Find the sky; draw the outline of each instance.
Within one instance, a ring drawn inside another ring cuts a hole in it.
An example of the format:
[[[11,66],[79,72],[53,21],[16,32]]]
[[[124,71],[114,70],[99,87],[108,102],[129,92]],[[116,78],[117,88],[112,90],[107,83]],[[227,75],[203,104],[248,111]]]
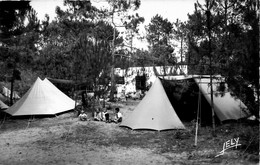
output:
[[[166,18],[170,21],[175,21],[177,18],[183,21],[187,20],[188,19],[187,14],[189,13],[193,13],[194,9],[194,3],[198,0],[141,0],[141,5],[139,9],[138,10],[139,15],[145,17],[146,21],[144,22],[150,21],[151,18],[157,14],[158,14]],[[43,19],[45,14],[49,14],[53,20],[54,16],[55,18],[55,10],[56,6],[63,6],[63,1],[61,0],[32,0],[31,2],[31,6],[37,11],[38,15],[41,19]],[[106,6],[104,5],[105,0],[91,0],[92,4],[102,6]]]
[[[140,8],[136,11],[141,16],[145,18],[145,22],[144,23],[140,28],[141,35],[144,35],[145,33],[144,27],[149,24],[151,18],[157,14],[161,15],[163,18],[167,18],[170,22],[175,22],[177,18],[178,19],[182,21],[184,21],[188,20],[188,16],[187,15],[188,13],[192,14],[194,11],[194,3],[198,0],[141,0],[141,4]],[[61,0],[32,0],[31,2],[31,6],[35,9],[38,14],[38,16],[41,20],[43,19],[45,14],[48,14],[50,17],[50,19],[54,19],[55,15],[55,10],[56,6],[63,6],[63,1]],[[91,0],[93,6],[105,7],[106,5],[105,0]],[[136,48],[137,47],[146,47],[147,43],[134,42]]]

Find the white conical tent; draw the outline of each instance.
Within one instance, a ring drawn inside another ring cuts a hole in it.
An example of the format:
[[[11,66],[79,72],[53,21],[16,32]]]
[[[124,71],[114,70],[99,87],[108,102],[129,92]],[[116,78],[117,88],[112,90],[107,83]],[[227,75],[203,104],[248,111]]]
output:
[[[146,95],[130,115],[130,116],[123,120],[120,126],[125,126],[134,129],[148,129],[162,131],[160,130],[179,129],[185,129],[184,125],[182,123],[177,115],[168,98],[163,87],[161,82],[159,78],[158,77]]]
[[[39,78],[37,78],[37,79],[31,88],[27,91],[25,95],[12,106],[5,111],[6,112],[13,116],[32,115],[52,115],[66,111],[73,109],[75,106],[75,102],[71,99],[66,98],[67,96],[66,97],[61,94],[62,92],[57,89],[57,91],[50,83],[50,82],[43,81]]]

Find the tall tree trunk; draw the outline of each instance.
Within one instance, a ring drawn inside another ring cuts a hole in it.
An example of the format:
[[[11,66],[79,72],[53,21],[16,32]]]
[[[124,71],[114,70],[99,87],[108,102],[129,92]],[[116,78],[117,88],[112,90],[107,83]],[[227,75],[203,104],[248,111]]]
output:
[[[208,37],[209,43],[208,41],[209,46],[208,44],[209,52],[208,51],[209,55],[209,59],[210,65],[209,63],[210,73],[210,88],[211,104],[210,102],[212,113],[212,126],[213,128],[212,135],[215,136],[215,115],[214,108],[213,91],[213,85],[212,78],[213,80],[212,73],[213,75],[212,62],[212,56],[211,39],[211,23],[210,19],[211,15],[210,9],[209,8],[206,12],[207,18],[207,25],[208,33]]]
[[[115,39],[116,27],[114,23],[114,19],[113,21],[114,29],[113,33],[112,48],[112,60],[111,75],[111,84],[110,97],[110,101],[114,101],[115,84],[114,68],[115,64],[114,66],[115,60],[114,62],[115,56],[114,58],[115,54]]]

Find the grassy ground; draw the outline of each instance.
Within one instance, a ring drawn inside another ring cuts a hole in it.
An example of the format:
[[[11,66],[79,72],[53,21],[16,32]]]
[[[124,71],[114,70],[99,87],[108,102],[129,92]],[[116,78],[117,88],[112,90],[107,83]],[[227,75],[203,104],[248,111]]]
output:
[[[184,123],[186,130],[174,130],[158,132],[145,130],[139,131],[135,131],[122,127],[114,123],[108,123],[93,121],[80,121],[75,117],[73,112],[69,112],[52,118],[38,118],[28,124],[28,119],[8,119],[2,122],[0,130],[0,164],[90,164],[173,164],[258,164],[259,160],[259,126],[246,123],[232,123],[221,125],[216,128],[216,138],[211,135],[212,130],[211,127],[205,127],[199,128],[198,142],[197,146],[194,146],[194,140],[195,128],[193,123]],[[229,149],[225,151],[224,156],[214,157],[223,149],[223,143],[232,138],[236,138],[239,137],[239,143],[243,144],[237,148]],[[114,105],[120,107],[124,116],[129,115],[139,101],[131,101],[126,103]]]

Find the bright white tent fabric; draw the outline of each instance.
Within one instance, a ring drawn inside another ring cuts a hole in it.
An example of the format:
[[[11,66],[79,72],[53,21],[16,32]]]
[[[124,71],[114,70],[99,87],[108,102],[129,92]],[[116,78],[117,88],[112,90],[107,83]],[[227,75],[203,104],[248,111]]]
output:
[[[70,107],[71,107],[72,110],[75,106],[75,101],[73,100],[65,94],[62,92],[53,84],[46,78],[43,80],[48,86],[48,87],[53,94],[56,95],[58,96],[56,97],[62,98],[63,101],[66,102],[66,105],[63,106]]]
[[[162,131],[160,130],[179,129],[185,129],[184,125],[182,123],[177,115],[168,98],[163,87],[161,82],[159,78],[158,77],[146,95],[129,116],[125,120],[123,117],[123,120],[120,126],[124,126],[128,127],[132,129],[148,129]]]
[[[231,96],[230,92],[226,91],[225,92],[223,96],[219,95],[217,96],[214,94],[213,93],[214,110],[217,116],[220,120],[220,121],[229,120],[236,120],[242,118],[248,117],[250,115],[243,111],[247,109],[247,108],[243,102],[239,99],[235,99],[235,98]],[[211,103],[210,88],[208,84],[210,83],[210,79],[209,78],[205,78],[199,79],[200,78],[195,78],[195,80],[199,87],[201,92],[202,92],[209,104]],[[214,79],[213,80],[213,91],[216,91],[218,80]]]
[[[52,115],[70,110],[74,108],[75,106],[75,101],[66,97],[69,97],[67,96],[57,89],[56,90],[54,85],[49,82],[45,81],[43,81],[39,78],[37,78],[37,79],[30,89],[29,89],[23,97],[5,111],[6,112],[13,116],[32,115]]]

